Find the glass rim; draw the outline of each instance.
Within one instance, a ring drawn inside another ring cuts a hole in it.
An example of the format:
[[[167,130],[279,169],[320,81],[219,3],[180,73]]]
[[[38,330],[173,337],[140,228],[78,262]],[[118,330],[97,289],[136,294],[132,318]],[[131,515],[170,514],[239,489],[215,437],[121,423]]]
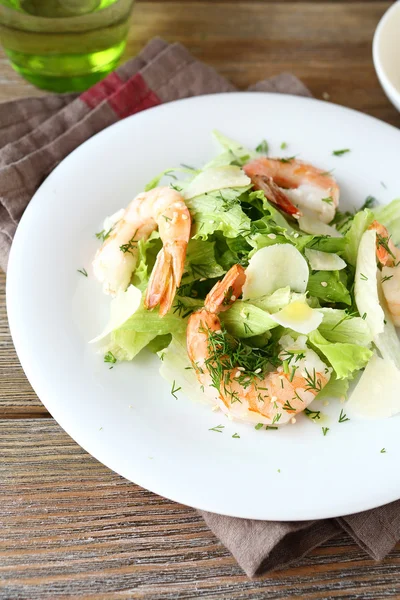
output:
[[[3,25],[19,30],[46,33],[75,32],[93,30],[104,26],[105,23],[112,23],[124,19],[130,11],[135,1],[136,0],[117,0],[115,3],[99,11],[83,15],[56,18],[36,16],[21,12],[13,8],[4,6],[0,4],[0,27]]]

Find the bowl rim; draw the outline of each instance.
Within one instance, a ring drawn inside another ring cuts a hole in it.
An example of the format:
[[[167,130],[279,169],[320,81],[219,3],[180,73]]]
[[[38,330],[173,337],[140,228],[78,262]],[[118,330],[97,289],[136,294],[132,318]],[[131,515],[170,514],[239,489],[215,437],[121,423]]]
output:
[[[372,52],[375,70],[384,90],[388,93],[392,102],[394,97],[400,104],[400,91],[392,82],[387,73],[380,56],[379,47],[379,43],[386,24],[390,19],[395,11],[400,10],[400,0],[396,0],[386,11],[379,21],[374,34]]]

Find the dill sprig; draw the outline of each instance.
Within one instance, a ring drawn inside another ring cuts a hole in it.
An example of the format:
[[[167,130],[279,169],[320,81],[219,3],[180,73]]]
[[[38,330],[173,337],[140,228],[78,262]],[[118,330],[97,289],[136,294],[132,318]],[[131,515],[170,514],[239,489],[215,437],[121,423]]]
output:
[[[396,260],[396,257],[392,251],[389,246],[389,243],[391,236],[387,237],[382,236],[381,234],[377,233],[377,245],[384,248],[393,259]]]

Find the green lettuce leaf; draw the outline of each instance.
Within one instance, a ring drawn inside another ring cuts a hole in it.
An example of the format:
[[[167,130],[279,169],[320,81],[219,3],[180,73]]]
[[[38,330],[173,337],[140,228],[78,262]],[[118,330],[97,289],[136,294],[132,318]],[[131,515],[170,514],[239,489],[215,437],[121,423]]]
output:
[[[336,378],[335,373],[332,373],[329,381],[315,397],[315,400],[320,400],[336,398],[342,399],[346,399],[347,397],[350,380],[349,378],[339,379]]]
[[[185,263],[185,269],[182,278],[182,286],[196,280],[217,278],[223,276],[225,272],[224,268],[217,263],[215,256],[215,242],[205,241],[198,239],[191,239],[188,245]]]
[[[381,206],[374,209],[373,213],[376,220],[377,220],[388,229],[393,241],[396,245],[400,243],[400,198],[394,200],[386,206]]]
[[[344,257],[347,262],[354,266],[356,265],[359,245],[363,234],[368,228],[374,219],[374,214],[368,209],[366,209],[355,214],[350,227],[345,236],[347,243],[344,254]]]
[[[350,293],[342,281],[338,271],[333,271],[329,272],[325,271],[318,271],[311,274],[309,278],[307,289],[311,295],[327,303],[343,303],[347,305],[351,305],[352,301]],[[321,285],[321,283],[326,283],[327,285]]]
[[[102,346],[100,351],[104,354],[111,352],[114,357],[119,361],[130,361],[157,336],[152,333],[139,332],[119,329],[111,333],[106,343]]]
[[[259,335],[279,325],[271,319],[266,311],[253,305],[252,303],[243,301],[236,301],[227,311],[220,314],[220,317],[228,332],[235,337],[247,338]]]
[[[366,321],[359,317],[351,317],[346,311],[329,308],[321,308],[320,310],[323,314],[323,320],[318,329],[323,336],[330,342],[354,343],[359,345],[368,346],[372,341],[372,335]]]
[[[217,231],[221,231],[226,238],[234,238],[242,232],[249,233],[250,231],[251,222],[249,218],[243,211],[240,204],[239,198],[243,192],[243,188],[227,188],[221,191],[212,192],[198,196],[185,201],[191,213],[193,221],[193,226],[192,233],[194,238],[205,240],[212,234]]]
[[[309,342],[316,348],[326,357],[333,368],[338,379],[342,379],[350,377],[352,373],[359,370],[365,366],[373,355],[373,352],[367,348],[356,344],[348,343],[332,343],[325,339],[317,329],[309,334]]]
[[[258,153],[247,148],[238,142],[222,134],[222,133],[214,129],[213,135],[216,140],[222,147],[225,151],[206,164],[204,168],[216,167],[234,164],[238,166],[242,166],[250,160],[258,156]]]

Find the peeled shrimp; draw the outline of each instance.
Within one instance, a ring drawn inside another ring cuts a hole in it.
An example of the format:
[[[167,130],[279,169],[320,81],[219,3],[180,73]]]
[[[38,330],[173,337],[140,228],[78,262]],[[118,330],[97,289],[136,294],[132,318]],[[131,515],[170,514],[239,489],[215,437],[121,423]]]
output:
[[[255,159],[244,165],[243,169],[250,178],[257,189],[263,190],[268,200],[274,203],[283,211],[295,218],[305,215],[316,218],[325,223],[329,223],[333,219],[339,200],[339,188],[334,178],[328,173],[311,165],[295,159],[284,160],[263,157]]]
[[[392,319],[395,326],[400,327],[400,250],[394,244],[391,239],[387,229],[377,221],[373,221],[369,228],[375,230],[377,234],[376,253],[378,261],[383,265],[381,275],[382,290]]]
[[[138,241],[147,239],[154,230],[158,229],[163,246],[159,252],[148,285],[145,298],[145,307],[151,309],[160,304],[160,316],[165,315],[171,306],[182,276],[191,226],[191,217],[181,194],[168,187],[158,187],[135,197],[127,207],[122,217],[113,228],[96,254],[93,264],[94,273],[98,280],[103,283],[105,293],[114,294],[127,288],[137,265],[139,254],[137,245]]]
[[[332,369],[322,362],[316,353],[305,345],[306,337],[301,335],[295,342],[289,335],[281,337],[279,359],[286,361],[287,369],[279,367],[275,370],[263,373],[261,368],[251,372],[246,371],[223,356],[217,357],[214,352],[216,345],[222,347],[225,335],[222,331],[218,313],[229,308],[241,293],[245,278],[245,270],[239,265],[235,265],[228,271],[223,280],[217,283],[206,298],[204,307],[190,316],[187,331],[187,344],[188,354],[196,373],[198,379],[207,395],[212,395],[224,413],[240,420],[273,425],[282,425],[287,423],[297,414],[301,412],[311,403],[315,396],[329,381]]]

